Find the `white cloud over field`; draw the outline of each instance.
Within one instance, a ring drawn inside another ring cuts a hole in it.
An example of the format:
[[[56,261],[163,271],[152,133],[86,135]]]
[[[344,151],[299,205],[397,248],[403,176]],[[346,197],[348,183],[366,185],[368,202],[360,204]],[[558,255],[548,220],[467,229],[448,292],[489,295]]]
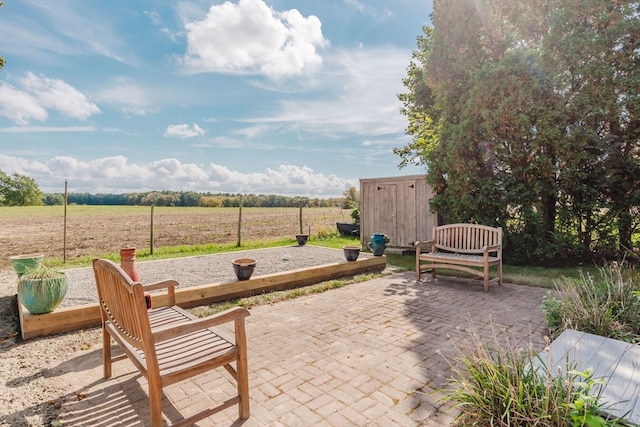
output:
[[[34,178],[44,193],[59,193],[63,191],[65,179],[69,184],[69,192],[109,193],[113,194],[154,190],[168,190],[224,193],[300,195],[306,195],[310,197],[326,197],[341,196],[345,190],[358,184],[356,180],[348,180],[332,175],[326,175],[314,172],[310,167],[283,164],[274,169],[268,168],[264,172],[250,173],[242,173],[214,163],[202,166],[191,163],[185,164],[173,158],[162,159],[145,164],[130,163],[125,156],[115,156],[86,161],[78,160],[72,157],[61,156],[42,162],[0,154],[0,169],[9,174],[18,173]]]

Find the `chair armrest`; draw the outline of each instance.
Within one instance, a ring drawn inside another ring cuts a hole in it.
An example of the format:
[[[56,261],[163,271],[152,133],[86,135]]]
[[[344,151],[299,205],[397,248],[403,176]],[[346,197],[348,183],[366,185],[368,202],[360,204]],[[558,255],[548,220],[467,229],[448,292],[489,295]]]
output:
[[[236,327],[240,326],[244,327],[244,318],[251,314],[247,309],[240,307],[235,307],[217,314],[203,318],[173,324],[157,328],[153,332],[155,342],[159,342],[174,338],[225,323],[232,322],[236,322]]]
[[[143,290],[145,291],[149,291],[179,286],[179,283],[175,280],[166,280],[162,281],[148,284],[143,284]]]
[[[168,279],[170,280],[166,280],[149,284],[143,285],[143,290],[145,294],[149,291],[161,289],[167,289],[168,302],[167,306],[171,306],[175,305],[175,287],[180,285],[176,280]],[[150,305],[147,306],[150,307]]]

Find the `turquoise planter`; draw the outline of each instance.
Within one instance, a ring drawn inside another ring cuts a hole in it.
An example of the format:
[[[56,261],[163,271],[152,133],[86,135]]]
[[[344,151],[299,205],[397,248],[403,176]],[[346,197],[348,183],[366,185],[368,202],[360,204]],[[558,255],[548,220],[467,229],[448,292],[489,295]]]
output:
[[[68,289],[68,279],[67,275],[63,273],[61,277],[45,279],[30,279],[20,278],[18,281],[18,298],[20,303],[32,314],[42,314],[52,312],[61,303],[65,296]]]
[[[34,255],[19,255],[8,257],[15,271],[19,277],[23,275],[26,271],[31,270],[37,269],[41,267],[43,263],[44,255],[38,254]]]

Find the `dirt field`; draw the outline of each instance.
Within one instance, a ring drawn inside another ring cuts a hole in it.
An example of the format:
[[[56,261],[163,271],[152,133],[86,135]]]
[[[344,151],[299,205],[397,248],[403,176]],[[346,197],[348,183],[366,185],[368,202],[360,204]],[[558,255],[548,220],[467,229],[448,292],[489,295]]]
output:
[[[64,210],[62,206],[44,207],[0,207],[0,268],[9,266],[8,256],[41,252],[47,257],[63,258],[66,240],[66,259],[70,260],[82,256],[92,256],[116,252],[122,247],[131,246],[141,249],[150,249],[152,223],[153,217],[153,234],[154,248],[173,246],[205,244],[209,243],[224,244],[236,243],[238,238],[239,208],[185,208],[155,207],[152,215],[151,207],[112,206],[71,206],[67,207],[66,234]],[[242,213],[241,242],[289,238],[293,240],[300,229],[300,210],[296,208],[243,208]],[[351,222],[349,210],[333,208],[304,208],[302,212],[303,231],[313,236],[324,233],[333,233],[336,229],[335,222]]]

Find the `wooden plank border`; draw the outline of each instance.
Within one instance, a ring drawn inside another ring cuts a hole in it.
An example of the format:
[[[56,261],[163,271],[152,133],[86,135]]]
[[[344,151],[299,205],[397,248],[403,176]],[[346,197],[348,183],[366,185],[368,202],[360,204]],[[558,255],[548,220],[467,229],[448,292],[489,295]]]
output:
[[[382,271],[386,266],[386,255],[376,257],[364,257],[352,262],[343,261],[329,264],[254,277],[245,281],[236,280],[219,283],[202,285],[176,289],[176,304],[184,308],[224,301],[229,299],[254,295],[277,290],[284,290],[313,284],[346,276],[375,271]],[[98,303],[58,309],[51,313],[37,315],[31,314],[18,302],[18,309],[22,338],[26,339],[96,326],[100,324],[100,315]],[[167,298],[166,293],[153,293],[153,306],[167,305]]]

